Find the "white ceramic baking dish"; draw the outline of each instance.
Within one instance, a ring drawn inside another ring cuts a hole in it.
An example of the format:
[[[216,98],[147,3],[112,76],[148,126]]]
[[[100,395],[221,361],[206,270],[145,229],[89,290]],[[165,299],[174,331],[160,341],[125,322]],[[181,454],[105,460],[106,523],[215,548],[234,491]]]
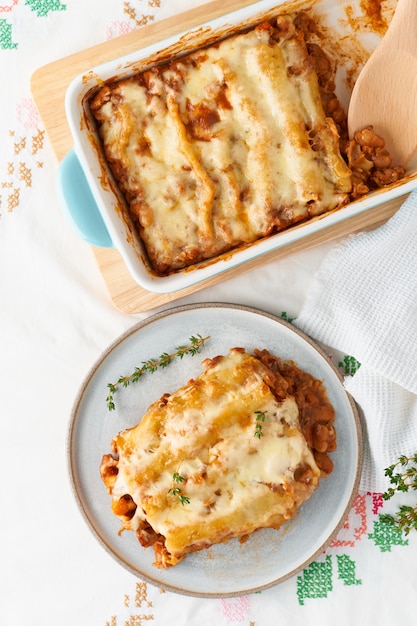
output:
[[[180,34],[108,63],[86,70],[72,81],[66,93],[66,112],[74,143],[73,149],[64,159],[59,169],[58,188],[63,207],[81,237],[93,245],[117,248],[134,280],[146,290],[158,293],[168,293],[183,289],[267,253],[287,246],[291,252],[291,244],[370,209],[408,193],[417,186],[417,164],[412,166],[405,180],[393,187],[375,192],[340,209],[218,258],[164,277],[157,276],[148,266],[143,245],[128,217],[121,197],[105,165],[94,123],[88,109],[88,102],[93,92],[106,80],[123,78],[170,58],[186,53],[225,35],[279,13],[312,7],[329,32],[329,38],[336,43],[339,64],[336,92],[346,110],[349,100],[352,78],[380,40],[376,30],[369,27],[361,0],[313,0],[309,2],[274,0],[260,0],[254,4],[204,24],[189,32]],[[384,19],[390,19],[397,0],[387,0]]]

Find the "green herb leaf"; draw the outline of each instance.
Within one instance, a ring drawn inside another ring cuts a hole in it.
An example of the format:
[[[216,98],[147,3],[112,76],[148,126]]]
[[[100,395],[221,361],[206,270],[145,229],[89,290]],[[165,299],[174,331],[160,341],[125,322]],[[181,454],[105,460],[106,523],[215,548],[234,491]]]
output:
[[[168,490],[168,494],[172,495],[175,497],[177,497],[179,502],[183,505],[188,504],[190,503],[190,499],[182,494],[182,490],[178,487],[173,487]],[[177,472],[174,472],[172,477],[174,483],[181,483],[186,479]]]
[[[184,481],[184,477],[179,474],[178,472],[174,472],[173,477],[173,481],[179,483],[180,483]]]
[[[109,411],[115,410],[114,395],[119,386],[126,388],[131,383],[137,382],[145,372],[153,373],[159,368],[163,369],[169,365],[176,356],[181,359],[188,354],[193,356],[199,352],[209,338],[209,336],[203,337],[199,334],[191,336],[189,340],[189,345],[177,347],[175,351],[171,353],[164,352],[156,359],[150,359],[142,362],[141,368],[136,366],[132,374],[125,376],[120,376],[116,383],[110,383],[107,385],[108,391],[106,398],[107,407]]]
[[[290,323],[292,323],[295,318],[293,317],[288,316],[286,311],[282,311],[281,314],[281,318],[286,321]]]
[[[259,439],[263,436],[263,432],[262,425],[265,421],[266,417],[266,413],[262,411],[258,410],[256,412],[255,410],[256,420],[254,436],[258,438]]]

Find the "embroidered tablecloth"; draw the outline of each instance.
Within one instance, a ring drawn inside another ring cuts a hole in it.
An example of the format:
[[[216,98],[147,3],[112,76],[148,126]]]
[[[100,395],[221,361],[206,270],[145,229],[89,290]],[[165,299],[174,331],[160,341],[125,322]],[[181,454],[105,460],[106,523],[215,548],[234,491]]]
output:
[[[128,315],[117,310],[112,303],[91,249],[71,230],[59,208],[55,184],[58,165],[30,91],[30,78],[36,69],[55,60],[204,3],[195,0],[0,0],[0,62],[1,92],[0,141],[0,322],[1,430],[2,454],[0,622],[6,626],[74,626],[141,626],[145,624],[186,626],[238,625],[257,626],[392,624],[414,625],[417,570],[417,535],[396,532],[379,517],[397,503],[385,503],[380,493],[357,493],[343,528],[324,553],[296,576],[266,591],[234,598],[204,599],[178,595],[142,581],[120,566],[96,541],[81,516],[73,496],[68,475],[66,446],[69,417],[76,393],[91,365],[111,341],[149,313]],[[297,317],[310,280],[332,243],[277,261],[180,300],[177,304],[210,301],[234,302],[251,305],[285,317]],[[359,365],[353,355],[332,355],[344,373],[353,373]]]

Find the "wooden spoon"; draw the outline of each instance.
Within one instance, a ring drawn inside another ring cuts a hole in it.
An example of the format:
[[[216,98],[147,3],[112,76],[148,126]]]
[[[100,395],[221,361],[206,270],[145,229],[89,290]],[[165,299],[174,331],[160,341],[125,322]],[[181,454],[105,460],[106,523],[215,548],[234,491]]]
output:
[[[352,93],[348,113],[348,124],[350,138],[357,131],[369,125],[373,126],[376,133],[384,137],[387,149],[391,152],[395,165],[406,165],[417,149],[417,0],[398,0],[397,8],[390,25],[383,39],[372,54],[359,75]]]

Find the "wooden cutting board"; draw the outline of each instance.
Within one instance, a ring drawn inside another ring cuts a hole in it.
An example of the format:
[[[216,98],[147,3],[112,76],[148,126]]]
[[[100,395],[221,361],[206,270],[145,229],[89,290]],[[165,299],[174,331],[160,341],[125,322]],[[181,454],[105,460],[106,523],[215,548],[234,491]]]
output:
[[[59,162],[71,149],[73,142],[66,118],[64,103],[65,93],[70,82],[79,74],[92,67],[138,50],[156,42],[237,9],[254,3],[254,0],[215,0],[181,14],[142,28],[99,45],[94,46],[44,66],[34,72],[31,82],[31,90],[49,138]],[[117,250],[110,248],[92,248],[113,303],[121,311],[131,314],[145,311],[167,304],[187,295],[249,270],[259,267],[270,261],[320,244],[339,237],[383,223],[397,210],[404,200],[404,196],[386,204],[369,210],[363,214],[349,219],[256,259],[184,290],[168,294],[157,294],[146,291],[133,280]]]

